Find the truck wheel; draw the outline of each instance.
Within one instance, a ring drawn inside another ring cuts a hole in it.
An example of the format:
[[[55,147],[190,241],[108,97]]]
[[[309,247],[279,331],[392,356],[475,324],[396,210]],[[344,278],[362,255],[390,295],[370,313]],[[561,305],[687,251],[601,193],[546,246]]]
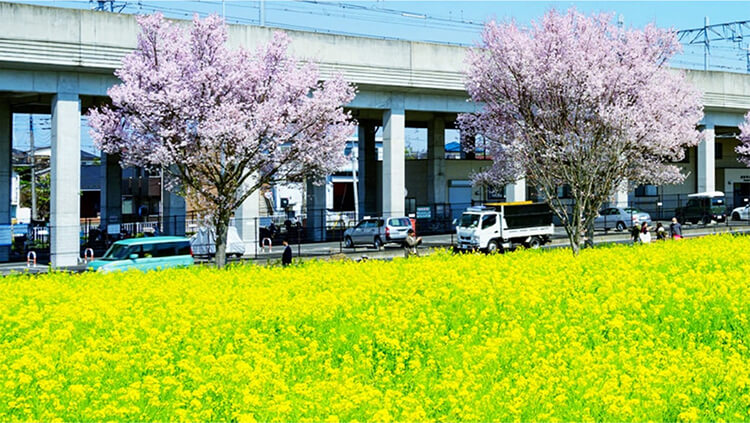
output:
[[[500,250],[499,249],[497,242],[493,240],[494,241],[489,241],[489,242],[486,249],[487,253],[490,254],[496,253]]]
[[[350,236],[346,236],[348,237],[345,237],[344,244],[346,248],[353,248],[354,245],[352,240]]]
[[[706,225],[710,224],[712,219],[711,218],[711,217],[707,215],[702,218],[702,222],[705,226]]]
[[[616,226],[616,230],[620,232],[624,231],[626,228],[626,227],[625,223],[620,221],[621,222],[617,222]]]
[[[534,236],[529,241],[527,247],[531,249],[537,249],[541,247],[542,243],[542,242],[538,237]]]
[[[378,250],[382,249],[383,247],[383,243],[380,237],[375,237],[374,240],[374,247]]]

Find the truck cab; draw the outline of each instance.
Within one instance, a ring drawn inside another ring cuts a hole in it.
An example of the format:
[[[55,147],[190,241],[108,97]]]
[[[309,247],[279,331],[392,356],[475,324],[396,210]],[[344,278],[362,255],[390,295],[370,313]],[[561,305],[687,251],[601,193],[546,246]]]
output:
[[[528,248],[537,248],[549,242],[551,236],[554,232],[554,226],[552,222],[552,212],[545,203],[516,202],[514,203],[497,203],[468,208],[456,222],[456,227],[458,242],[456,248],[461,251],[479,250],[489,253],[512,248],[522,245]]]
[[[713,221],[725,221],[727,216],[726,212],[725,197],[723,192],[715,191],[713,192],[707,192],[692,194],[688,195],[688,200],[685,206],[679,207],[675,210],[675,215],[682,224],[687,222],[694,223],[700,222],[707,224]]]

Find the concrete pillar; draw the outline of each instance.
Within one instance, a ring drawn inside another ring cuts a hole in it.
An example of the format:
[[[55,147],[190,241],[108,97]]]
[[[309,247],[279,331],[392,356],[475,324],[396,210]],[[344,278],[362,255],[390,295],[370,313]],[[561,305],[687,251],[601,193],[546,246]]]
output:
[[[324,241],[326,237],[326,179],[319,180],[317,186],[312,180],[308,179],[307,186],[307,208],[305,228],[308,240],[313,241]]]
[[[80,228],[80,99],[77,93],[57,93],[52,100],[51,139],[51,191],[50,195],[51,263],[53,267],[76,265],[80,254],[79,236]]]
[[[383,208],[382,212],[383,216],[404,216],[405,210],[405,113],[403,96],[394,95],[391,99],[391,108],[385,111],[383,115],[383,171],[382,176]]]
[[[512,184],[508,184],[506,187],[506,201],[511,202],[526,201],[526,187],[525,178],[521,178]]]
[[[377,153],[375,141],[376,126],[370,122],[364,121],[359,124],[358,133],[358,190],[360,217],[376,215],[377,198],[380,194],[378,190],[377,171]]]
[[[186,207],[185,200],[182,196],[170,191],[165,188],[165,184],[163,181],[161,191],[162,223],[162,235],[185,236],[186,220]]]
[[[257,250],[259,244],[258,237],[258,218],[260,213],[259,204],[259,192],[257,189],[249,196],[235,212],[234,219],[236,228],[239,236],[243,241],[246,254],[254,254]],[[250,185],[252,181],[246,181],[245,186]]]
[[[428,142],[428,183],[427,198],[429,204],[444,204],[448,202],[447,193],[446,167],[445,158],[445,120],[442,118],[433,118],[428,124],[427,132]]]
[[[709,122],[704,126],[704,140],[698,146],[697,174],[698,180],[698,192],[707,192],[715,190],[715,133],[714,124]]]
[[[101,227],[107,230],[109,234],[115,234],[120,232],[122,205],[121,191],[122,187],[122,169],[119,163],[119,156],[102,153],[101,158],[101,170],[100,185],[101,189],[100,204]]]
[[[12,157],[11,153],[12,143],[12,112],[9,104],[4,102],[0,102],[0,228],[0,262],[6,262],[10,260],[10,254],[12,239],[9,228],[11,221],[11,193]]]

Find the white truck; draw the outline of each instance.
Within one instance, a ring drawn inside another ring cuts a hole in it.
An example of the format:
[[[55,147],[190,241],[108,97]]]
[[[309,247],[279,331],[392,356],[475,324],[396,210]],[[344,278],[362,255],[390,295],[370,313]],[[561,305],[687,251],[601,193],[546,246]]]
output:
[[[553,215],[547,204],[526,202],[496,203],[468,208],[456,222],[456,229],[458,242],[455,248],[459,251],[472,251],[479,250],[489,253],[513,248],[521,245],[527,248],[537,248],[549,242],[554,232]]]

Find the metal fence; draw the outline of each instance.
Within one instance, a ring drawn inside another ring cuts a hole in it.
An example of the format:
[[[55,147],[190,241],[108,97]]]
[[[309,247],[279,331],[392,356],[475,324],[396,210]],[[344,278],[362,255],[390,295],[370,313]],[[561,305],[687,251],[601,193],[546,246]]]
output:
[[[245,257],[259,257],[276,255],[283,240],[296,247],[297,255],[327,255],[350,251],[345,246],[346,231],[354,227],[359,223],[354,212],[336,212],[321,209],[295,215],[280,213],[268,216],[256,217],[241,221],[232,218],[230,225],[241,231],[253,230],[254,236],[245,237],[257,240],[255,244],[245,245]],[[120,239],[135,237],[173,234],[189,236],[207,225],[199,212],[176,216],[148,216],[136,221],[113,221],[103,222],[98,219],[81,220],[80,237],[81,251],[91,247],[97,256],[102,255],[112,243]],[[462,203],[422,205],[411,206],[406,215],[411,219],[418,235],[425,236],[455,233],[454,220],[467,208],[480,203]],[[632,216],[638,211],[649,213],[654,224],[658,221],[667,222],[675,215],[675,209],[684,206],[689,198],[685,195],[662,195],[657,197],[638,197],[629,202],[627,208]],[[50,228],[42,222],[32,225],[16,225],[13,230],[15,258],[24,257],[28,251],[33,250],[42,256],[49,250]],[[739,229],[750,228],[750,221],[731,221],[731,217],[717,225],[730,225]],[[705,221],[688,228],[706,228]],[[603,226],[611,230],[616,228],[616,223]],[[727,204],[726,208],[729,213],[736,204]],[[371,217],[379,217],[381,213],[366,213]],[[557,236],[565,237],[561,230]],[[632,220],[625,225],[632,226]]]

